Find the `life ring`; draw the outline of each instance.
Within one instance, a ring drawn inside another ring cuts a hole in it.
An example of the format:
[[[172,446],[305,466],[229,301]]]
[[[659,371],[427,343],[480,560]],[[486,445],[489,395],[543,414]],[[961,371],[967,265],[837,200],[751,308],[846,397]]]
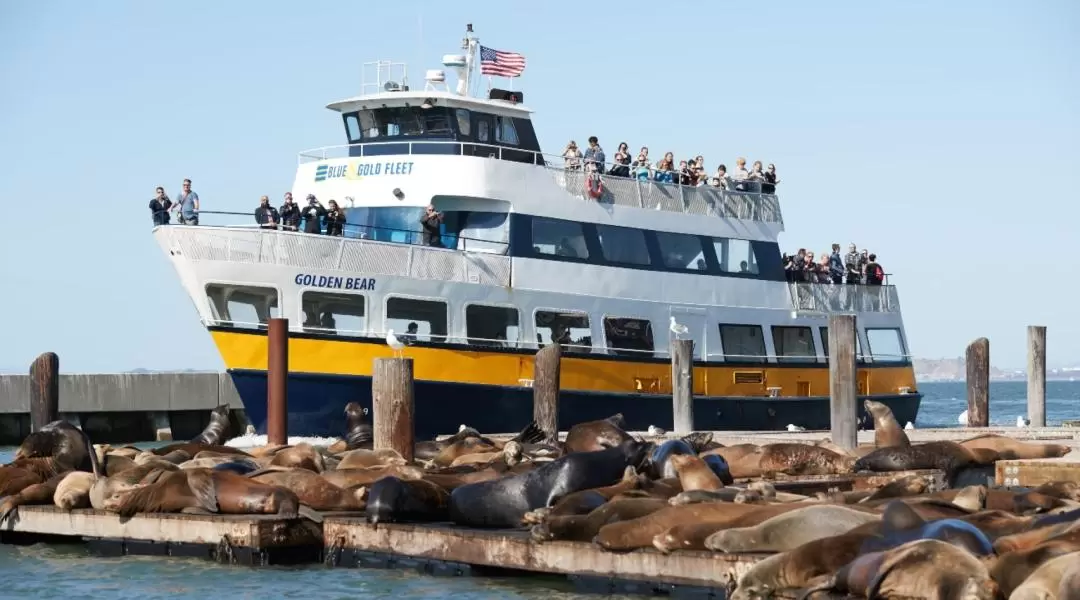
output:
[[[589,196],[594,199],[599,199],[603,193],[602,181],[599,175],[594,173],[586,179],[586,191]],[[595,189],[593,185],[593,181],[597,182],[596,183]]]

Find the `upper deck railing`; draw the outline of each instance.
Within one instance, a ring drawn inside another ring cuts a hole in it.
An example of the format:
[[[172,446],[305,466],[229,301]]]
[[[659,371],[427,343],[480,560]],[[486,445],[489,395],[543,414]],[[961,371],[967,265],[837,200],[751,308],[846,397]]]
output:
[[[630,207],[733,219],[740,219],[784,224],[778,198],[775,194],[762,193],[761,182],[745,180],[729,182],[743,189],[725,189],[709,185],[689,186],[652,180],[601,174],[601,197],[593,199],[589,193],[590,173],[577,169],[567,169],[564,157],[500,146],[452,141],[393,141],[331,146],[301,151],[298,156],[299,164],[338,158],[381,157],[392,155],[441,155],[481,157],[537,165],[551,173],[556,183],[572,195],[584,200]],[[606,163],[604,171],[613,166]]]
[[[828,313],[900,313],[900,306],[897,291],[895,285],[885,285],[806,283],[788,283],[794,309],[800,311]]]

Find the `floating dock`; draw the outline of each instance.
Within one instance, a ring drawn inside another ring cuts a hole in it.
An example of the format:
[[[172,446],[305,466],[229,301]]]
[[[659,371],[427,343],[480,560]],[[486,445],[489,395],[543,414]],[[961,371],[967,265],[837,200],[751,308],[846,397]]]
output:
[[[1035,487],[1045,483],[1056,481],[1068,481],[1080,483],[1080,460],[1072,457],[1077,454],[1075,451],[1065,457],[1044,459],[1003,460],[995,462],[996,481],[997,485],[1008,487]]]

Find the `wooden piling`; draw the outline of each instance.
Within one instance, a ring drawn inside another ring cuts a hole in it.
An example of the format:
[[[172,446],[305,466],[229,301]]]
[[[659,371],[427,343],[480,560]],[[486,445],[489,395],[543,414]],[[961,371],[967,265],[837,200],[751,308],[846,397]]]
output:
[[[684,435],[691,433],[693,429],[693,339],[676,339],[671,342],[672,393],[673,427],[675,434]]]
[[[1027,410],[1030,427],[1046,427],[1045,403],[1046,387],[1046,355],[1045,351],[1046,337],[1046,326],[1028,326],[1027,393]]]
[[[857,446],[858,400],[856,352],[856,324],[855,315],[847,314],[835,314],[829,316],[828,334],[830,385],[831,438],[833,442],[842,448],[850,450]]]
[[[394,449],[406,460],[411,462],[414,457],[414,419],[413,358],[376,358],[374,362],[372,388],[374,444],[375,449]]]
[[[966,378],[968,407],[967,412],[967,427],[989,427],[989,340],[984,337],[975,340],[969,344],[966,350]]]
[[[288,405],[287,400],[288,356],[288,318],[270,318],[268,328],[267,399],[267,443],[273,445],[287,443],[288,434],[287,428]]]
[[[557,439],[558,431],[558,405],[560,390],[561,364],[561,344],[551,344],[539,350],[535,356],[534,361],[533,396],[533,419],[550,439]]]
[[[47,352],[38,356],[31,365],[29,374],[31,385],[30,397],[31,431],[40,431],[46,424],[59,419],[59,364],[58,355],[52,352]]]

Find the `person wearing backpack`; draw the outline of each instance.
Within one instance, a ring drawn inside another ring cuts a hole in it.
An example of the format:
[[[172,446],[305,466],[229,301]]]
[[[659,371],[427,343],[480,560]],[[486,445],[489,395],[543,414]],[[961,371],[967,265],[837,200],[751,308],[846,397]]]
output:
[[[880,264],[876,262],[876,254],[868,254],[869,261],[865,266],[865,283],[868,285],[882,285],[885,278],[884,272]]]

